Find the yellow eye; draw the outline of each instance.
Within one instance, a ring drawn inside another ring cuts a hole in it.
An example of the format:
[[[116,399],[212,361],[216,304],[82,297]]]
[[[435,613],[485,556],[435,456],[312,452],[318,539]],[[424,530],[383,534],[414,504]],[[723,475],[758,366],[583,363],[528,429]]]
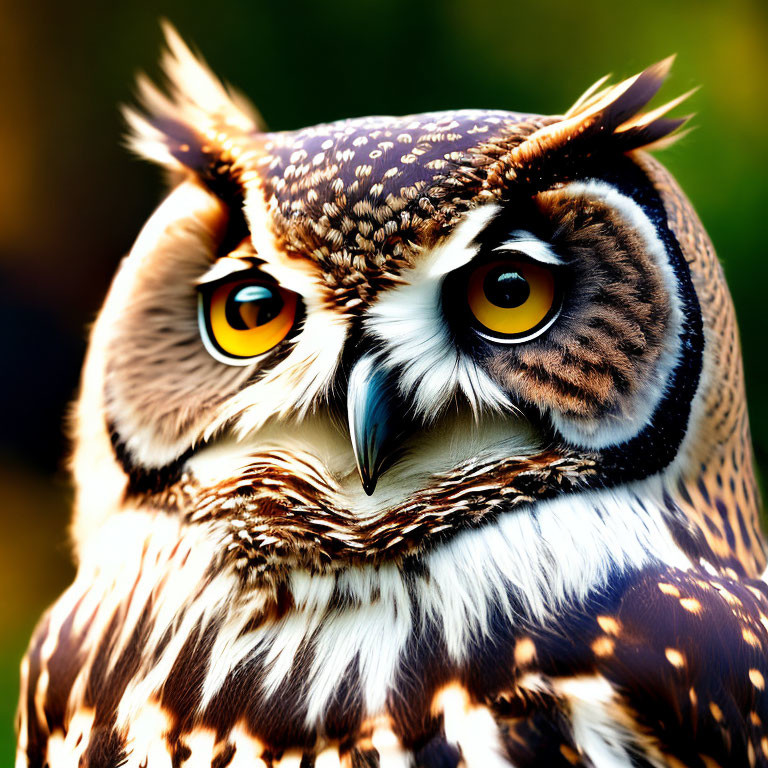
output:
[[[495,339],[514,341],[520,341],[532,338],[547,329],[555,319],[557,312],[557,288],[554,273],[545,265],[524,260],[502,259],[481,265],[470,274],[467,291],[468,304],[472,314],[489,336]]]
[[[298,295],[268,280],[251,278],[227,282],[201,292],[199,306],[200,333],[207,349],[218,360],[231,364],[247,364],[253,358],[267,352],[281,342],[289,333],[296,323]]]

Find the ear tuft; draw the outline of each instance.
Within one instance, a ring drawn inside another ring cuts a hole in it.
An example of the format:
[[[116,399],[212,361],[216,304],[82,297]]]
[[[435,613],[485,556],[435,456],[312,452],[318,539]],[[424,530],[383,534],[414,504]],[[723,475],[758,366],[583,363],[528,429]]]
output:
[[[128,145],[137,155],[173,169],[189,168],[202,172],[223,150],[223,145],[231,146],[239,137],[258,133],[262,118],[245,97],[218,79],[199,56],[194,55],[169,22],[162,21],[167,48],[160,61],[167,83],[165,93],[142,74],[137,79],[138,101],[141,108],[124,107],[122,111],[129,128]]]
[[[690,117],[671,118],[666,115],[691,95],[691,91],[651,111],[643,112],[644,108],[657,93],[667,76],[674,60],[673,55],[653,65],[636,75],[612,86],[605,86],[607,78],[603,78],[593,85],[563,116],[528,136],[524,141],[512,148],[504,159],[507,169],[506,178],[537,178],[544,187],[550,182],[547,169],[567,178],[571,169],[576,170],[589,158],[612,152],[626,153],[639,149],[656,149],[671,143],[685,133],[678,130]]]

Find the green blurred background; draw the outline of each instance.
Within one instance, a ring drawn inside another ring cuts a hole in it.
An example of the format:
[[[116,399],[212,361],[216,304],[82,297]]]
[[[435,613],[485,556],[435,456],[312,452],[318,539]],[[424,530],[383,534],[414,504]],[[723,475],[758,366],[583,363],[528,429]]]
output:
[[[341,117],[462,107],[495,107],[547,113],[564,111],[590,83],[608,71],[624,77],[673,52],[680,54],[664,93],[668,98],[701,84],[688,109],[696,110],[695,131],[661,156],[686,189],[706,225],[723,260],[737,306],[742,331],[756,453],[764,472],[768,466],[768,397],[764,394],[767,261],[764,228],[768,219],[768,144],[765,125],[768,118],[768,2],[749,0],[623,3],[607,0],[523,3],[496,0],[448,0],[441,2],[334,0],[313,3],[240,0],[103,3],[0,3],[0,332],[6,361],[0,379],[0,682],[0,765],[11,765],[18,662],[37,617],[71,578],[66,531],[71,495],[63,466],[67,450],[62,423],[77,385],[87,325],[94,317],[114,269],[163,192],[159,171],[134,159],[123,149],[117,104],[131,99],[135,74],[140,68],[155,76],[161,37],[157,18],[168,17],[186,38],[197,44],[217,73],[250,94],[272,129],[288,129]]]

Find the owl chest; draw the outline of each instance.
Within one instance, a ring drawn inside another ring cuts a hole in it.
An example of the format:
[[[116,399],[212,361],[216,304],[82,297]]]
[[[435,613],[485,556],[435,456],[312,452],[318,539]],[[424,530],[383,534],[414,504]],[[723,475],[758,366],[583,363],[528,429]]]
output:
[[[86,755],[85,765],[197,765],[314,765],[446,766],[548,766],[569,765],[630,766],[630,754],[653,757],[658,750],[639,717],[657,717],[671,699],[684,703],[679,738],[686,742],[687,719],[695,717],[688,688],[693,678],[679,674],[693,663],[697,649],[711,664],[713,679],[701,679],[690,687],[702,699],[715,680],[714,671],[736,646],[727,639],[719,644],[701,630],[700,619],[690,609],[698,599],[702,610],[720,611],[718,632],[738,634],[740,627],[726,623],[728,604],[711,603],[685,572],[649,568],[615,579],[610,589],[592,592],[580,605],[562,610],[556,622],[538,623],[529,615],[512,622],[502,609],[488,607],[482,630],[474,623],[460,654],[450,644],[449,615],[431,615],[417,604],[419,593],[406,590],[410,611],[385,592],[373,605],[336,605],[332,598],[321,615],[294,610],[258,622],[243,613],[244,605],[178,605],[174,619],[160,630],[151,604],[163,603],[156,591],[141,609],[88,613],[93,625],[83,626],[80,610],[94,607],[89,594],[65,595],[71,611],[62,623],[54,608],[43,624],[28,659],[28,695],[45,714],[45,720],[27,719],[28,745],[41,744],[52,768]]]
[[[93,594],[64,595],[72,611],[62,622],[56,606],[45,621],[30,654],[29,689],[46,720],[28,720],[29,744],[44,744],[44,754],[52,768],[83,756],[85,765],[117,765],[124,756],[129,766],[160,765],[298,765],[300,760],[333,759],[344,765],[443,765],[458,765],[460,756],[473,757],[466,765],[513,765],[509,730],[530,723],[527,746],[540,756],[558,757],[561,744],[577,754],[561,697],[540,681],[540,656],[565,653],[566,639],[549,637],[547,649],[522,626],[511,625],[501,613],[487,616],[486,634],[472,634],[460,659],[447,647],[445,617],[425,615],[415,604],[419,596],[406,589],[401,604],[388,593],[370,605],[327,605],[322,613],[295,610],[260,621],[244,612],[244,605],[180,605],[169,623],[156,610],[163,598],[155,591],[140,609],[128,602],[140,596],[137,588],[115,613],[107,604],[91,613],[85,626],[82,611],[95,603]],[[572,660],[585,652],[571,643],[567,652]]]
[[[686,581],[685,571],[660,559],[683,558],[651,515],[629,529],[605,526],[614,519],[606,501],[594,526],[589,512],[572,505],[566,511],[579,525],[563,525],[562,508],[542,508],[537,517],[511,516],[490,527],[456,538],[413,567],[392,564],[327,574],[291,573],[280,596],[243,582],[242,575],[212,567],[210,532],[152,518],[128,517],[84,558],[77,581],[48,614],[33,643],[27,662],[27,743],[76,753],[79,748],[131,760],[160,754],[181,765],[194,753],[207,765],[239,765],[234,755],[250,755],[268,765],[328,750],[353,765],[452,765],[462,756],[466,765],[571,765],[596,738],[597,750],[614,749],[611,765],[629,765],[626,750],[644,732],[619,689],[652,690],[650,710],[688,691],[674,673],[689,664],[701,639],[701,625],[689,622],[680,637],[681,617],[696,619],[680,600],[707,600]],[[716,665],[721,643],[710,648]],[[107,551],[124,553],[122,558],[103,557]]]

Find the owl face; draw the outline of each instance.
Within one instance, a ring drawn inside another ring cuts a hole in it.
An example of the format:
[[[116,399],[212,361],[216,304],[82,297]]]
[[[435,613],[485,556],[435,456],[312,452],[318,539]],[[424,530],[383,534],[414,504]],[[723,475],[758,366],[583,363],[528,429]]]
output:
[[[127,112],[134,149],[172,170],[177,185],[147,223],[117,276],[94,332],[80,406],[80,445],[76,461],[86,508],[89,487],[103,506],[104,473],[96,484],[92,468],[107,465],[119,497],[181,508],[191,521],[221,525],[227,532],[226,549],[241,568],[267,569],[294,563],[319,567],[408,556],[500,514],[561,494],[625,485],[667,470],[687,436],[702,366],[701,313],[690,270],[668,225],[663,201],[636,148],[662,140],[683,122],[664,117],[665,108],[639,116],[667,73],[666,61],[617,86],[589,91],[565,116],[543,117],[497,111],[464,111],[342,121],[294,132],[262,133],[249,106],[220,85],[170,32],[169,98],[143,82],[145,113]]]

